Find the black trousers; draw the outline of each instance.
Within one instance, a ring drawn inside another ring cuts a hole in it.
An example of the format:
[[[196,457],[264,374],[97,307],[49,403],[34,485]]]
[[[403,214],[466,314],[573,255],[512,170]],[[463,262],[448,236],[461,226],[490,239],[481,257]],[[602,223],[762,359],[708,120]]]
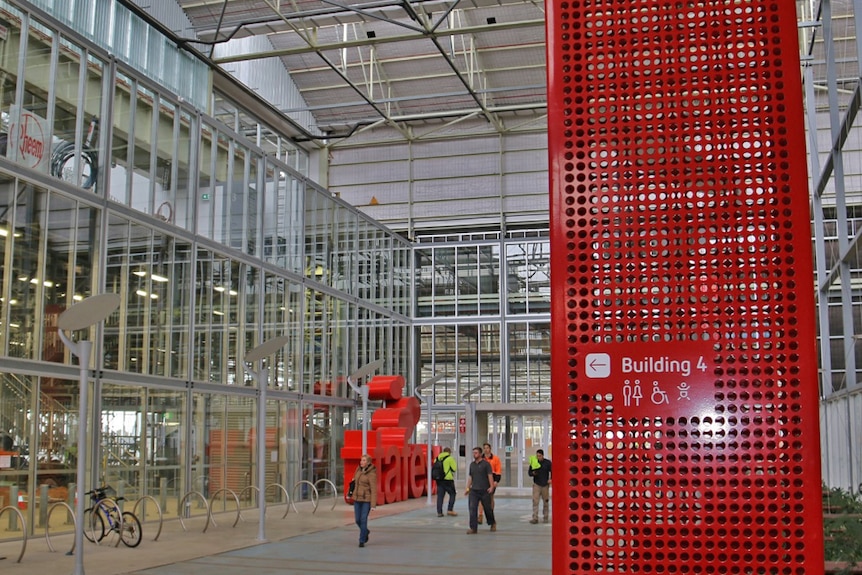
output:
[[[456,495],[455,483],[454,480],[444,480],[437,481],[437,514],[443,514],[443,504],[445,495],[449,493],[448,511],[453,511]]]

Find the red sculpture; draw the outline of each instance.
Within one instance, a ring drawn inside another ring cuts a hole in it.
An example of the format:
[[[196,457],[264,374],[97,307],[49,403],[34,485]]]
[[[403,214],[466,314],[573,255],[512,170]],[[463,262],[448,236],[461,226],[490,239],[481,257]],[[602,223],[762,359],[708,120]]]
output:
[[[367,439],[367,451],[378,471],[378,504],[385,504],[423,496],[428,488],[427,465],[427,445],[409,444],[408,439],[412,436],[420,416],[420,406],[417,397],[403,397],[404,379],[401,375],[378,375],[368,382],[370,401],[384,401],[384,406],[374,411]],[[344,480],[346,501],[346,487],[352,479],[362,454],[362,430],[347,430],[345,434],[341,455],[344,462]],[[441,448],[434,446],[431,455],[435,458]]]

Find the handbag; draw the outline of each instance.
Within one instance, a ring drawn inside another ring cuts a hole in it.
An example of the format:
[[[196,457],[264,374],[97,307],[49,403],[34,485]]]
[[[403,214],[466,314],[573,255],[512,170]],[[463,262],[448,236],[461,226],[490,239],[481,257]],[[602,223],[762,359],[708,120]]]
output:
[[[355,488],[355,479],[350,482],[345,498],[345,502],[349,504],[353,504],[354,500],[353,496]]]

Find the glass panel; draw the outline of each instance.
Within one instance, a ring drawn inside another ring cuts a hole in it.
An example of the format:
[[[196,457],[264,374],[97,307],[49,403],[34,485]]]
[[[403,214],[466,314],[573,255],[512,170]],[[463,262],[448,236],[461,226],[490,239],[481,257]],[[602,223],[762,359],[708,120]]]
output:
[[[438,248],[434,250],[433,271],[434,275],[433,292],[433,316],[455,316],[456,281],[455,274],[455,248]]]
[[[7,372],[0,372],[0,435],[0,452],[10,456],[10,467],[3,470],[1,475],[3,479],[0,483],[0,505],[6,506],[12,504],[13,495],[17,500],[14,490],[21,490],[26,493],[28,483],[27,478],[30,461],[35,459],[31,454],[31,445],[36,446],[37,439],[31,437],[30,417],[34,398],[35,378]]]
[[[267,208],[264,213],[264,241],[269,253],[264,254],[265,259],[297,273],[302,273],[301,259],[302,241],[302,208],[304,204],[302,194],[297,192],[301,183],[296,181],[292,176],[276,167],[271,167],[271,172],[267,173],[267,186],[274,188],[271,197],[267,201]]]
[[[319,358],[323,350],[323,330],[324,298],[323,294],[311,289],[306,289],[306,316],[304,326],[304,368],[303,383],[306,388],[300,391],[311,392],[310,387],[312,383],[320,380],[320,373],[321,367]]]
[[[208,455],[206,465],[208,469],[207,478],[207,489],[213,513],[234,511],[235,505],[226,489],[238,494],[253,483],[251,465],[254,458],[250,436],[254,428],[256,399],[249,397],[212,395],[209,404],[210,408],[207,419],[213,422],[204,429]]]
[[[228,235],[224,240],[224,244],[244,252],[247,248],[248,232],[248,222],[246,218],[252,198],[246,193],[250,167],[249,163],[251,159],[249,150],[241,144],[233,143],[234,157],[231,163],[232,175],[230,182],[230,195],[229,202],[230,210],[226,217],[228,224],[226,228]]]
[[[395,312],[409,317],[411,311],[410,294],[411,278],[410,247],[400,242],[396,242],[394,252],[393,271],[392,275],[393,279],[393,308]]]
[[[195,259],[196,273],[195,314],[194,321],[195,325],[194,340],[194,364],[192,378],[199,381],[207,381],[209,377],[210,365],[214,350],[214,339],[209,335],[212,328],[213,274],[213,253],[198,247]]]
[[[306,467],[304,463],[306,459],[303,456],[306,444],[303,433],[304,422],[302,416],[299,401],[289,401],[285,403],[284,412],[285,421],[284,427],[287,432],[286,437],[286,468],[283,485],[290,491],[295,483],[304,477],[302,471]]]
[[[48,361],[62,361],[65,349],[57,334],[56,320],[67,307],[91,294],[92,281],[98,275],[94,273],[99,221],[95,209],[84,207],[78,208],[77,203],[53,193],[50,198],[46,236],[45,269],[41,279],[45,311],[42,358]]]
[[[39,279],[44,255],[44,232],[47,228],[47,213],[48,193],[29,184],[23,184],[16,200],[13,216],[13,227],[16,231],[12,243],[12,264],[10,268],[8,293],[9,301],[9,338],[8,355],[12,357],[29,358],[33,359],[37,356],[39,331],[36,311],[41,308],[41,293],[44,287]]]
[[[303,307],[304,290],[299,283],[287,282],[288,297],[286,302],[287,316],[286,332],[291,338],[288,347],[289,353],[286,357],[285,374],[285,388],[290,391],[296,391],[300,389],[303,373],[304,332],[302,328],[303,322]]]
[[[80,391],[80,382],[57,378],[43,378],[39,381],[37,442],[29,444],[30,462],[35,463],[37,471],[36,485],[49,485],[48,497],[69,501],[67,486],[75,482],[77,466],[78,401]],[[15,380],[14,385],[29,387],[30,383],[37,380],[9,374],[10,379]],[[35,502],[40,502],[40,498],[36,497]]]
[[[48,122],[51,111],[48,101],[52,78],[51,53],[53,44],[56,40],[53,33],[41,27],[31,27],[27,42],[24,93],[20,105],[22,109],[37,115],[44,121]],[[78,96],[80,51],[71,50],[65,54],[64,63],[68,65],[68,71],[57,78],[58,101],[67,102],[65,115],[61,109],[58,114],[68,119],[65,131],[55,132],[55,136],[74,142],[74,120],[77,107]],[[42,165],[41,170],[47,172],[47,166]],[[15,71],[17,64],[9,67]],[[44,160],[51,161],[48,156]]]
[[[202,124],[200,137],[198,186],[199,198],[197,198],[197,232],[205,237],[214,238],[215,233],[214,224],[214,216],[217,179],[216,177],[218,149],[217,142],[218,135],[214,128],[206,124]]]
[[[181,108],[177,128],[177,151],[171,167],[171,180],[173,184],[174,204],[172,214],[166,214],[170,221],[187,230],[192,230],[195,199],[193,189],[191,158],[192,148],[192,137],[196,130],[196,118]]]
[[[506,245],[507,287],[508,309],[510,313],[550,313],[550,269],[549,265],[550,255],[548,242],[526,242]]]
[[[305,409],[303,415],[304,424],[303,437],[303,442],[305,449],[303,478],[318,484],[318,488],[324,488],[325,483],[320,480],[328,479],[338,485],[344,482],[339,480],[343,473],[343,465],[339,456],[343,434],[343,408],[335,408],[322,404],[309,404]],[[298,498],[305,500],[311,497],[309,490],[303,490],[297,493]]]
[[[434,250],[430,249],[414,249],[414,264],[415,302],[416,317],[431,317],[434,311],[433,302],[435,273],[433,264]]]
[[[260,208],[261,195],[257,192],[260,188],[259,176],[261,157],[249,151],[247,160],[245,182],[245,190],[243,194],[245,198],[244,207],[245,220],[244,241],[243,249],[245,253],[256,256],[260,254],[259,232],[260,226],[258,219]]]
[[[534,323],[513,323],[508,326],[509,336],[508,344],[510,401],[515,403],[550,402],[550,324],[545,322]]]
[[[141,493],[153,496],[159,501],[164,514],[169,517],[175,515],[179,507],[178,503],[187,491],[184,461],[191,459],[193,466],[196,462],[193,440],[191,454],[187,449],[186,435],[190,430],[186,427],[187,397],[186,391],[173,390],[147,389],[143,391],[147,407],[145,428],[143,428],[141,456],[146,477],[145,491]],[[154,507],[147,507],[142,503],[138,514],[143,523],[148,511],[154,517],[156,512]],[[200,504],[196,501],[191,504],[195,506]]]
[[[167,359],[169,367],[168,372],[171,376],[185,379],[190,377],[189,372],[190,357],[189,342],[191,323],[191,296],[190,287],[192,283],[192,246],[188,243],[174,240],[173,260],[162,266],[168,280],[168,287],[163,305],[166,307],[165,318],[170,334],[170,340],[163,353]]]
[[[334,218],[337,230],[334,236],[335,240],[335,246],[332,256],[333,287],[349,294],[357,294],[357,270],[358,254],[356,248],[356,240],[357,218],[356,214],[345,207],[336,204]]]
[[[134,160],[129,145],[129,141],[133,136],[134,119],[136,110],[135,105],[135,100],[132,96],[136,91],[134,80],[117,72],[113,96],[113,130],[111,148],[109,183],[109,199],[126,205],[130,204],[131,171],[128,169]]]
[[[291,428],[291,422],[288,402],[273,400],[268,400],[266,417],[265,472],[264,482],[267,487],[265,497],[267,504],[273,504],[288,503],[280,489],[270,486],[276,483],[285,487],[289,493],[295,481],[288,482],[286,475],[286,470],[289,464],[289,458],[291,438],[299,436],[296,430]],[[255,464],[254,475],[258,472]],[[257,458],[253,456],[256,464]]]
[[[0,77],[0,116],[2,116],[2,123],[0,137],[0,154],[8,158],[8,129],[10,108],[15,104],[19,55],[19,45],[21,40],[20,25],[12,23],[4,18],[0,23],[7,27],[8,33],[5,37],[0,38],[0,69],[2,73]]]
[[[149,444],[144,422],[149,423],[143,410],[146,400],[146,389],[126,386],[104,385],[102,390],[101,421],[101,457],[103,478],[101,482],[114,488],[118,495],[135,501],[142,492],[143,486],[140,480],[145,456],[150,459],[144,448]]]
[[[12,303],[5,295],[7,284],[15,280],[11,273],[14,238],[18,233],[15,228],[13,219],[16,187],[14,179],[0,173],[0,215],[0,255],[2,262],[0,267],[0,316],[0,353],[5,353],[8,340],[7,333],[9,329],[9,314]]]
[[[79,109],[78,114],[78,143],[81,149],[80,155],[79,170],[80,185],[95,192],[102,192],[97,187],[100,168],[98,158],[106,156],[99,149],[100,136],[99,131],[99,119],[102,115],[102,100],[104,76],[104,63],[99,59],[89,54],[84,72],[84,93],[83,110]]]
[[[478,276],[476,280],[478,295],[479,313],[485,315],[498,315],[500,311],[500,302],[499,293],[501,272],[500,265],[500,247],[495,245],[478,246]]]
[[[159,295],[152,290],[152,283],[149,273],[152,264],[153,244],[153,231],[146,227],[132,223],[130,227],[127,290],[125,294],[126,302],[123,316],[125,344],[120,358],[120,369],[137,373],[146,373],[150,347],[148,321],[151,307]]]
[[[154,145],[155,155],[155,162],[153,176],[153,214],[164,221],[173,223],[175,219],[176,181],[176,167],[175,163],[178,156],[180,125],[177,107],[160,96],[159,102]]]
[[[138,85],[133,119],[134,125],[133,131],[134,143],[130,159],[132,167],[131,195],[129,205],[133,208],[144,213],[152,213],[152,168],[151,164],[152,156],[151,150],[153,142],[154,107],[157,101],[157,96],[153,92]]]
[[[457,315],[476,315],[479,311],[479,284],[479,273],[478,248],[474,246],[461,246],[456,249],[457,258],[455,284],[456,282]]]

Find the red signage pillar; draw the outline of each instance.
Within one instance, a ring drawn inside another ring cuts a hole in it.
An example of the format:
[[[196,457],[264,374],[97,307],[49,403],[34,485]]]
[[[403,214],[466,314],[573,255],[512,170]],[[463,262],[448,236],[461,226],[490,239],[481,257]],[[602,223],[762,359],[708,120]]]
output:
[[[553,0],[547,4],[551,202],[553,393],[553,573],[725,574],[808,575],[824,572],[812,259],[795,4],[787,0]]]

